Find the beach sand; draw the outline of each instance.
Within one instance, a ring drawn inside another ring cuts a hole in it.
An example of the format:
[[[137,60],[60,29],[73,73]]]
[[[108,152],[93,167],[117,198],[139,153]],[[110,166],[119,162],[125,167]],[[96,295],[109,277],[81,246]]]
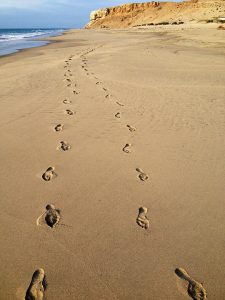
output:
[[[187,29],[181,30],[177,29],[137,30],[73,30],[53,39],[57,42],[46,46],[27,50],[0,59],[0,120],[1,152],[0,185],[1,195],[0,226],[1,246],[0,257],[1,267],[0,300],[23,299],[35,269],[44,268],[49,288],[45,292],[47,299],[65,300],[70,299],[169,299],[173,300],[190,299],[187,290],[188,283],[175,274],[175,268],[183,268],[195,280],[203,284],[209,299],[225,299],[224,273],[225,267],[224,251],[225,225],[224,211],[225,179],[224,165],[225,97],[225,32],[212,28]],[[38,217],[45,212],[47,204],[54,204],[56,208],[61,210],[59,224],[53,228],[49,227],[42,218],[37,222]],[[148,221],[149,228],[138,227],[137,220],[140,207],[144,207],[143,219]],[[49,181],[43,180],[42,176],[50,166],[48,177]],[[61,149],[61,142],[68,143],[67,152]],[[54,131],[58,123],[62,125],[59,131]]]

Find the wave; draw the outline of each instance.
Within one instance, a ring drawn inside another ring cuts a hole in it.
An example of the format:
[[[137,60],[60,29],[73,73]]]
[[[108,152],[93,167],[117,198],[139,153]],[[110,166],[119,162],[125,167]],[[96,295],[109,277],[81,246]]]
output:
[[[56,29],[54,30],[38,30],[27,32],[6,32],[0,33],[0,41],[6,41],[21,40],[26,39],[37,38],[41,36],[46,36],[53,35],[57,33],[59,33],[63,31],[63,29]]]

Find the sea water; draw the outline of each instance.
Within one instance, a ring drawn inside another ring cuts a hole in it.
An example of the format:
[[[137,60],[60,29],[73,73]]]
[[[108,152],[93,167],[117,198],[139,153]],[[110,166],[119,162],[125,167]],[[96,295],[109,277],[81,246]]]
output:
[[[48,43],[48,41],[46,41],[36,40],[38,39],[59,35],[63,33],[66,29],[54,29],[50,28],[46,29],[38,28],[30,28],[28,29],[0,29],[0,56],[16,52],[22,49],[35,47],[44,45]]]

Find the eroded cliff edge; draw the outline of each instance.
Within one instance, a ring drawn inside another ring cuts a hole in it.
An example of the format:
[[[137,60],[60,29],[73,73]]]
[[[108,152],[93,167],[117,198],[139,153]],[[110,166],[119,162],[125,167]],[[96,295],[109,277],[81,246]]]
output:
[[[150,2],[126,4],[114,7],[101,9],[91,12],[90,17],[90,21],[86,26],[86,28],[126,28],[144,25],[171,24],[175,24],[195,22],[213,22],[218,18],[225,17],[225,0],[219,0],[215,1],[209,0],[190,0],[192,1],[176,2],[158,2],[154,1]]]

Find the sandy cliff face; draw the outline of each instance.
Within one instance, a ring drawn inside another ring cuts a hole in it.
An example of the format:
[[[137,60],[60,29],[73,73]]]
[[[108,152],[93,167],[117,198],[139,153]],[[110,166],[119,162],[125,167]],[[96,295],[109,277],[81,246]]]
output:
[[[215,20],[216,18],[225,16],[225,0],[219,0],[215,1],[211,0],[190,0],[192,1],[176,2],[155,2],[157,1],[150,2],[126,4],[119,6],[97,10],[92,12],[90,16],[90,21],[85,28],[125,28],[139,26],[149,24],[149,25],[158,24],[174,23],[203,22],[209,22]]]

